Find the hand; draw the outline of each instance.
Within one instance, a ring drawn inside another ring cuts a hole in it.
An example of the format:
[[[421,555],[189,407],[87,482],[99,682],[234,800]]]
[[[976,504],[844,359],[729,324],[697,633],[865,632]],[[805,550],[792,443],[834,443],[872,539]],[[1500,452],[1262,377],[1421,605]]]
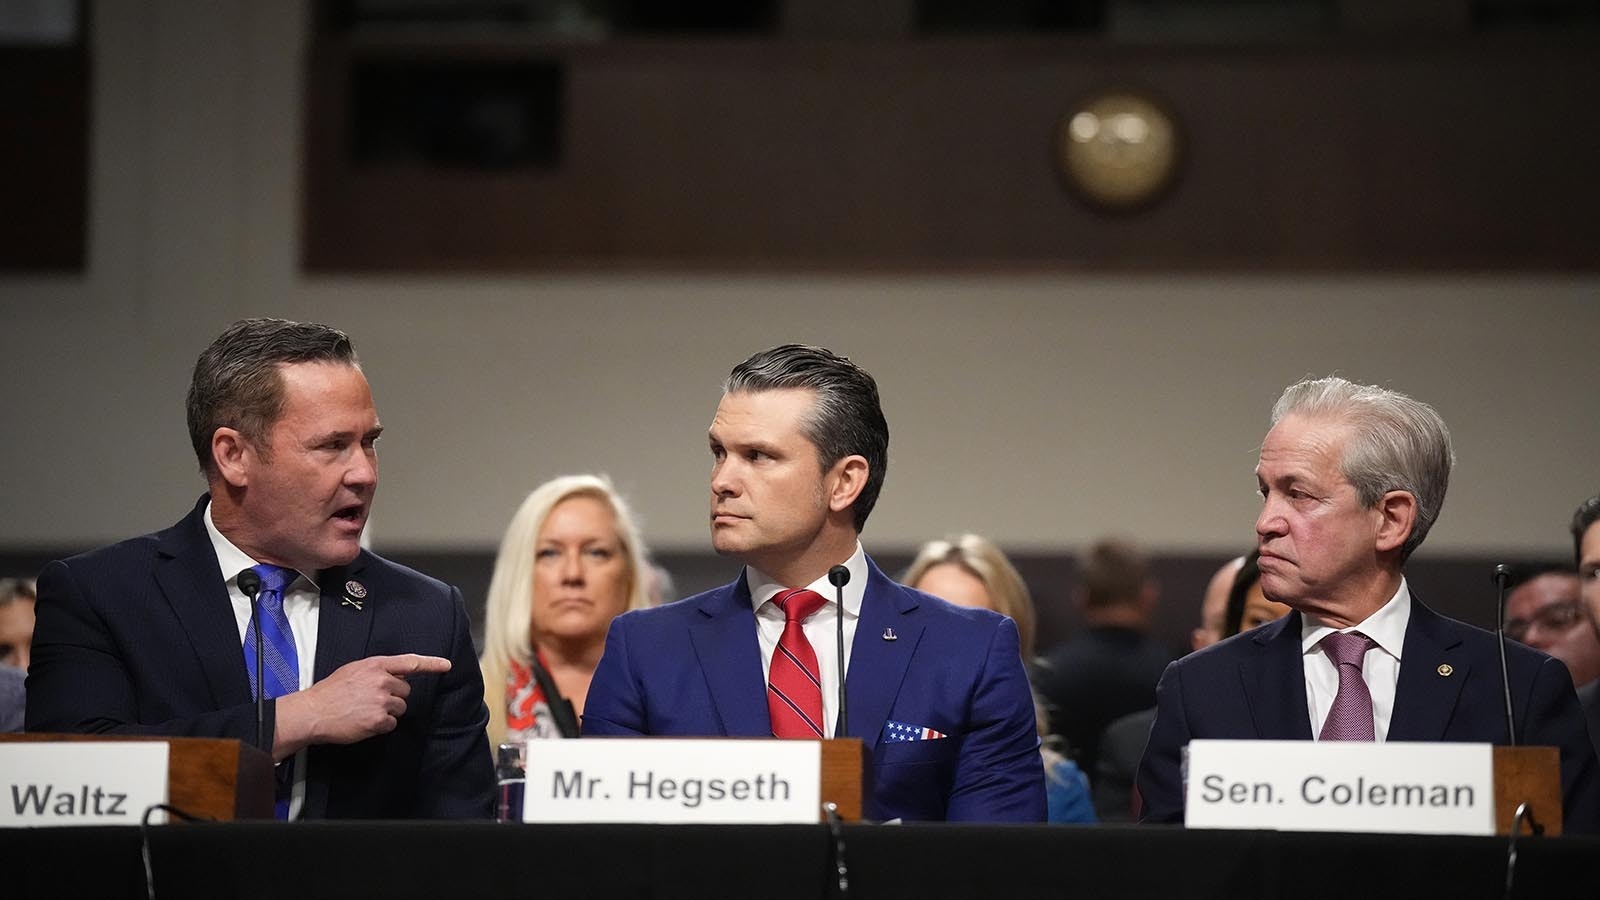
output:
[[[405,679],[409,675],[448,672],[452,663],[446,658],[413,654],[374,656],[348,663],[307,689],[282,696],[276,700],[276,720],[273,753],[275,760],[282,760],[311,744],[348,744],[394,730],[405,711],[410,685]]]

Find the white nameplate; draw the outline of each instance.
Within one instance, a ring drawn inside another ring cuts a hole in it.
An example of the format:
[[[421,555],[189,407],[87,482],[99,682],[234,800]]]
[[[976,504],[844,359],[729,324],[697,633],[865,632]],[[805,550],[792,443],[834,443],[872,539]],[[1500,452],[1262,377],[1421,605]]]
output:
[[[167,803],[168,775],[168,744],[161,742],[31,742],[0,742],[0,748],[0,826],[139,825],[145,809],[152,804]],[[165,822],[165,813],[154,813],[151,822]]]
[[[1494,835],[1493,754],[1490,744],[1195,740],[1188,746],[1186,820],[1188,827],[1324,831]]]
[[[534,740],[527,746],[523,812],[524,822],[780,824],[815,824],[820,818],[820,742],[785,740],[620,739],[597,738],[577,740]]]

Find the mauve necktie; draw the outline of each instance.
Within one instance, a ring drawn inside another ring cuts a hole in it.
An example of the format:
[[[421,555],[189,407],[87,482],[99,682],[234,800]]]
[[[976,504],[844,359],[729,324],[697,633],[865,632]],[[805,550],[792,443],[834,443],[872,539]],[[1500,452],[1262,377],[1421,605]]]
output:
[[[769,711],[774,737],[813,739],[823,737],[823,711],[819,670],[816,655],[802,628],[803,621],[825,605],[826,599],[818,593],[803,589],[790,589],[777,594],[771,601],[785,612],[786,623],[769,668]]]
[[[276,698],[299,690],[299,673],[298,656],[292,631],[283,607],[283,590],[299,576],[295,570],[267,564],[252,567],[262,581],[257,595],[263,643],[262,676],[267,698]],[[277,819],[286,820],[293,781],[293,758],[278,765],[275,810]],[[252,694],[257,695],[255,619],[254,615],[247,627],[243,648]]]
[[[1324,637],[1321,642],[1324,651],[1336,664],[1339,680],[1338,690],[1319,736],[1320,741],[1375,741],[1372,696],[1362,677],[1362,669],[1365,652],[1374,645],[1370,638],[1358,632],[1341,633],[1336,631]]]

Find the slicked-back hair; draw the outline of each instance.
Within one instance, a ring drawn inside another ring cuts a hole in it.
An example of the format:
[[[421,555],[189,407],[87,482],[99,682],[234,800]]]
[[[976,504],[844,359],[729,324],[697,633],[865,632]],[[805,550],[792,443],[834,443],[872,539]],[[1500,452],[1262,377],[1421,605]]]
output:
[[[1371,508],[1389,491],[1406,491],[1416,499],[1417,515],[1413,529],[1401,549],[1402,564],[1420,546],[1442,509],[1454,460],[1449,431],[1434,408],[1401,392],[1370,385],[1360,385],[1337,376],[1303,381],[1287,387],[1272,409],[1271,422],[1274,426],[1289,415],[1343,422],[1350,426],[1340,465],[1342,476],[1355,488],[1361,505]]]
[[[886,473],[889,434],[874,378],[859,365],[824,348],[789,343],[759,352],[735,366],[722,386],[725,393],[752,393],[782,389],[808,389],[815,393],[814,403],[801,428],[807,438],[817,449],[821,468],[826,471],[845,456],[860,455],[868,461],[867,482],[852,507],[855,531],[861,532],[879,496]]]
[[[1582,502],[1575,512],[1571,524],[1571,532],[1574,542],[1574,556],[1575,564],[1581,564],[1582,544],[1585,533],[1596,521],[1600,521],[1600,494],[1589,498]]]
[[[269,453],[268,433],[281,414],[285,395],[280,365],[313,362],[324,362],[360,366],[351,340],[341,331],[324,325],[271,318],[249,318],[234,323],[213,341],[198,357],[187,396],[187,420],[191,441],[202,472],[209,478],[216,474],[211,448],[212,437],[219,426],[237,429],[264,459]]]

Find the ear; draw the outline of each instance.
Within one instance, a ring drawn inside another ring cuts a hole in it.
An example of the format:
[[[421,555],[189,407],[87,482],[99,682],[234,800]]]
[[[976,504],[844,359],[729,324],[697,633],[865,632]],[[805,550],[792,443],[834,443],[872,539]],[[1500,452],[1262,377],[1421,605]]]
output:
[[[827,496],[829,509],[833,512],[843,512],[851,507],[864,489],[868,480],[869,468],[867,460],[861,455],[850,455],[837,461],[830,472],[830,483]]]
[[[1391,491],[1384,494],[1373,508],[1379,518],[1375,538],[1375,549],[1380,552],[1398,551],[1413,532],[1417,519],[1417,500],[1409,491]]]
[[[220,478],[231,487],[242,488],[248,484],[249,463],[253,461],[256,455],[254,449],[240,431],[229,427],[219,427],[213,433],[211,443],[211,451],[213,462]]]

